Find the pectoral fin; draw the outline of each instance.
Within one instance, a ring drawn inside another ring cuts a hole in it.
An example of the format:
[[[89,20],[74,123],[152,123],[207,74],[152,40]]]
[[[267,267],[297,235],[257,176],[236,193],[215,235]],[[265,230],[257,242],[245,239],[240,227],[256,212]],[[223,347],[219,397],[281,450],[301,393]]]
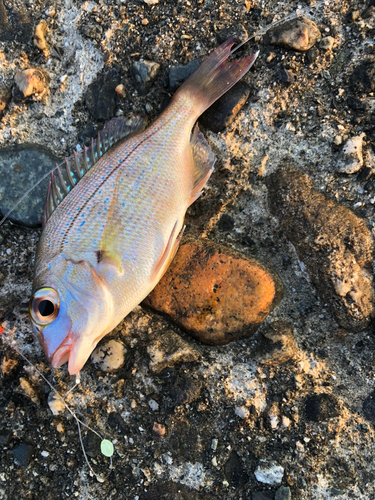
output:
[[[169,266],[174,257],[176,253],[184,231],[185,227],[184,225],[177,237],[176,236],[178,224],[179,221],[176,221],[169,239],[164,251],[160,258],[156,264],[152,274],[150,280],[153,281],[157,279],[159,281]]]
[[[193,156],[194,166],[194,186],[190,195],[189,204],[190,205],[200,196],[203,188],[207,182],[213,171],[213,167],[215,162],[215,157],[210,147],[202,134],[199,130],[198,125],[196,125],[190,141]]]

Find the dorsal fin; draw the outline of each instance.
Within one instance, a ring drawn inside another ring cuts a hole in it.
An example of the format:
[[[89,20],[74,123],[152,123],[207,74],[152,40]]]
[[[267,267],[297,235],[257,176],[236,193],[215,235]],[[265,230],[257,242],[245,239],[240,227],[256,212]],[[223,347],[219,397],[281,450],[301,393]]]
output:
[[[55,174],[52,170],[51,177],[48,189],[42,222],[43,227],[53,212],[79,181],[86,173],[110,148],[123,139],[145,128],[147,121],[146,117],[139,115],[125,118],[123,117],[114,118],[105,124],[104,128],[99,132],[97,138],[91,140],[91,147],[84,146],[83,151],[79,152],[74,151],[72,156],[66,158],[60,165],[56,165]]]

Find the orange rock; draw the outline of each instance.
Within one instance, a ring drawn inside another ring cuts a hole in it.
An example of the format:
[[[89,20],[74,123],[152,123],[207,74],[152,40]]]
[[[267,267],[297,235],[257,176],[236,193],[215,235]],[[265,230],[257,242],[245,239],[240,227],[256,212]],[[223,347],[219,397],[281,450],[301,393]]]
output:
[[[145,300],[145,304],[169,316],[196,338],[204,343],[214,345],[222,345],[234,340],[252,335],[279,300],[281,288],[277,279],[261,264],[227,248],[207,241],[191,241],[181,246],[174,260],[162,280]]]

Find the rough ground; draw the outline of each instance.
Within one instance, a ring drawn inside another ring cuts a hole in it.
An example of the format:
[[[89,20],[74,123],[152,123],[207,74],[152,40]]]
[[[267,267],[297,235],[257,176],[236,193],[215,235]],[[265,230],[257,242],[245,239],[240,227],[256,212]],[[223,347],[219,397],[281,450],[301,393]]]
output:
[[[112,470],[101,454],[93,434],[82,431],[91,466],[103,479],[92,477],[83,457],[76,425],[67,413],[53,415],[48,404],[50,389],[20,357],[6,345],[0,345],[0,498],[161,499],[272,499],[359,499],[375,499],[374,446],[375,404],[374,380],[375,344],[371,312],[359,328],[344,325],[324,291],[316,280],[328,269],[313,250],[300,251],[305,245],[292,244],[291,220],[278,220],[286,213],[298,213],[298,207],[288,208],[285,192],[278,215],[273,192],[271,213],[269,179],[287,164],[310,177],[315,190],[364,221],[371,241],[375,225],[375,191],[367,168],[374,168],[375,136],[374,6],[360,1],[191,0],[181,1],[161,0],[153,7],[142,1],[0,0],[0,98],[7,102],[0,124],[0,147],[33,142],[48,148],[60,159],[102,126],[101,111],[89,112],[92,101],[86,99],[88,85],[97,80],[122,82],[124,94],[112,98],[113,114],[145,113],[154,119],[170,97],[169,68],[203,57],[231,34],[245,36],[304,7],[304,15],[316,23],[323,37],[332,36],[333,45],[318,41],[307,53],[262,43],[261,37],[240,52],[248,54],[260,47],[260,56],[246,79],[252,92],[233,124],[217,134],[201,126],[217,158],[216,169],[203,196],[188,211],[186,236],[205,237],[258,260],[279,276],[284,288],[283,299],[254,336],[222,346],[205,346],[192,339],[171,320],[138,306],[110,336],[125,344],[125,364],[113,373],[103,372],[89,361],[81,374],[81,384],[66,399],[80,418],[116,444]],[[74,384],[64,369],[53,373],[33,335],[27,315],[35,247],[41,230],[5,224],[0,230],[0,321],[17,346],[64,395]],[[13,85],[16,72],[32,67],[42,68],[49,76],[48,92],[21,99]],[[343,173],[343,144],[364,132],[364,165],[358,174]],[[130,69],[134,62],[145,59],[161,64],[154,83],[141,92]],[[43,18],[47,22],[46,48],[33,45],[34,29]],[[367,286],[371,281],[372,267],[365,261]],[[6,192],[6,175],[1,178],[1,193]]]

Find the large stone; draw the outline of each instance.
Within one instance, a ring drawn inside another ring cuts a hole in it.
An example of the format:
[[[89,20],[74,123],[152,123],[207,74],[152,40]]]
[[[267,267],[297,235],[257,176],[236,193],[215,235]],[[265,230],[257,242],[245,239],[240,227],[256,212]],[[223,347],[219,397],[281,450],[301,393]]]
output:
[[[301,51],[307,51],[314,45],[317,39],[321,37],[321,33],[315,23],[307,18],[304,16],[292,19],[283,23],[278,24],[267,32],[264,38],[264,42],[268,44],[280,46],[294,50]]]
[[[279,218],[279,222],[287,237],[294,245],[300,260],[305,264],[306,270],[321,296],[328,305],[328,309],[334,313],[340,325],[356,332],[366,328],[374,314],[372,274],[371,267],[372,263],[373,245],[371,234],[364,221],[348,209],[334,202],[313,188],[311,179],[307,175],[303,175],[287,165],[283,165],[267,179],[271,212]]]
[[[35,144],[23,144],[0,149],[0,178],[5,180],[0,183],[0,214],[4,215],[11,209],[15,208],[9,217],[12,222],[31,227],[40,226],[47,192],[50,176],[35,187],[22,203],[16,206],[17,201],[48,172],[54,167],[58,160],[52,152],[48,149]]]
[[[221,345],[253,334],[279,300],[281,288],[278,279],[266,268],[257,262],[227,248],[207,241],[193,240],[181,246],[172,264],[161,281],[146,299],[145,304],[169,316],[201,342],[212,345]]]

